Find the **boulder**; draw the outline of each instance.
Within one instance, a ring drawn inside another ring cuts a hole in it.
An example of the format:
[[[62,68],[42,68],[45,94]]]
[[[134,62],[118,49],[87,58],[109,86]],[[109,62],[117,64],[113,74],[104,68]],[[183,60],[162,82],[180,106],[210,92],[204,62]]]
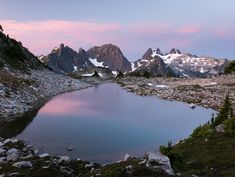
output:
[[[146,164],[146,167],[160,169],[164,170],[167,174],[172,175],[174,175],[174,172],[171,166],[169,158],[167,156],[163,155],[159,152],[150,152],[148,153],[147,154],[147,160],[148,160]]]
[[[32,168],[32,163],[29,161],[20,161],[22,162],[17,162],[12,165],[13,166],[19,168]]]

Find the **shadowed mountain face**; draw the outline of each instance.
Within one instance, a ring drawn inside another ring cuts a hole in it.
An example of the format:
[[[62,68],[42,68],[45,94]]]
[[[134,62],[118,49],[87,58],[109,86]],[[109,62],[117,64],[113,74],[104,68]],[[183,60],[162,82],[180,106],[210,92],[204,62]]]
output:
[[[137,61],[132,64],[132,70],[135,72],[144,72],[146,71],[156,76],[173,76],[175,75],[172,69],[164,63],[164,61],[158,56],[152,56],[152,48],[148,49],[146,53],[143,55],[142,59],[137,60]]]
[[[44,65],[31,53],[24,47],[23,47],[21,43],[16,41],[16,40],[10,38],[6,35],[4,33],[0,32],[0,68],[5,67],[9,69],[18,70],[25,72],[29,71],[31,69],[40,69],[44,68]]]
[[[109,68],[109,69],[114,71],[118,70],[124,72],[131,71],[131,64],[126,58],[118,47],[114,45],[110,44],[108,44],[98,47],[97,46],[92,48],[87,51],[88,56],[92,59],[96,59],[98,62],[102,62],[104,66]]]
[[[48,56],[40,58],[42,59],[40,60],[54,71],[58,73],[70,73],[79,70],[84,67],[93,67],[93,64],[90,62],[86,53],[83,49],[80,49],[79,52],[77,52],[67,46],[64,46],[64,44],[61,44],[59,48],[54,48],[52,51]]]

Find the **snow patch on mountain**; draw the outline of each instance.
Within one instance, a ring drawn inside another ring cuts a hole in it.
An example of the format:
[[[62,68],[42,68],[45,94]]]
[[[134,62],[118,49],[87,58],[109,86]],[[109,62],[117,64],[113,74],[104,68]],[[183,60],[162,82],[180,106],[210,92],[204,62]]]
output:
[[[131,63],[131,70],[132,72],[136,70],[137,69],[143,65],[138,61],[135,62]],[[143,61],[142,59],[141,62]]]
[[[78,67],[76,66],[74,66],[74,71],[78,72],[76,71],[78,71]]]
[[[96,67],[104,67],[104,62],[99,62],[98,63],[97,58],[91,59],[93,58],[89,58],[89,61]]]

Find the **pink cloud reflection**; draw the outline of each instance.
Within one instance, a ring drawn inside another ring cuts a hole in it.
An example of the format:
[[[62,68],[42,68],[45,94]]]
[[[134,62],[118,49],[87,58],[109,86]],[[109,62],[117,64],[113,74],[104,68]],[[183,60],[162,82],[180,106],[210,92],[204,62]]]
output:
[[[66,99],[61,96],[57,98],[55,98],[49,102],[39,111],[39,115],[54,116],[96,116],[101,114],[101,112],[88,103],[85,102],[80,100]]]
[[[40,110],[40,114],[49,115],[68,115],[68,114],[72,115],[79,114],[85,110],[83,109],[86,105],[86,103],[74,100],[67,100],[53,99],[53,100],[49,102]]]

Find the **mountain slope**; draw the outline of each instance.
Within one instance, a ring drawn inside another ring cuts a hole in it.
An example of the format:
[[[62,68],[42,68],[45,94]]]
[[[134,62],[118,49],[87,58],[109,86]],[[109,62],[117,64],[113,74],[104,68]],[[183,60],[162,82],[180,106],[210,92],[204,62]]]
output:
[[[6,67],[6,68],[15,70],[19,70],[23,72],[29,71],[31,69],[40,69],[44,68],[44,65],[31,53],[24,47],[23,47],[21,43],[16,41],[16,40],[10,38],[6,35],[4,33],[0,32],[0,68]]]

